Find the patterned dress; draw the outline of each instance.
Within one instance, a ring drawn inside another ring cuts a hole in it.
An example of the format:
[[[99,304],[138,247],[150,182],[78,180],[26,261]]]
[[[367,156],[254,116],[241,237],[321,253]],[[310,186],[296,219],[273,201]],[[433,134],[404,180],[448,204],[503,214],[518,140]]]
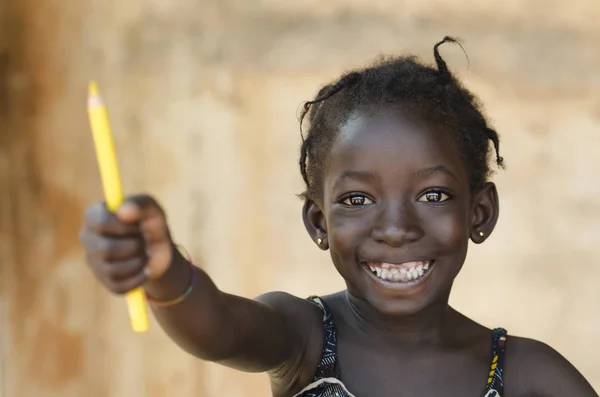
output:
[[[308,299],[319,307],[323,313],[323,322],[325,334],[322,356],[315,375],[312,382],[293,397],[357,397],[350,393],[340,379],[340,375],[339,364],[337,354],[337,337],[332,315],[324,303],[319,297],[312,296]],[[486,385],[483,391],[483,397],[500,397],[504,394],[503,373],[504,354],[507,335],[506,329],[498,328],[492,331],[492,361]]]

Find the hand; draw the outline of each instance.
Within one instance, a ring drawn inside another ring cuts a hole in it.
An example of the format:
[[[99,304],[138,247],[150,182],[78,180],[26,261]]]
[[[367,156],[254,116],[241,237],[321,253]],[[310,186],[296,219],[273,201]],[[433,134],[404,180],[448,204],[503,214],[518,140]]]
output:
[[[111,213],[103,202],[97,202],[87,208],[83,228],[80,234],[80,239],[86,250],[86,259],[98,279],[112,292],[122,294],[141,286],[148,279],[158,279],[166,272],[172,262],[174,249],[163,210],[153,198],[147,195],[137,195],[128,198],[115,214]]]

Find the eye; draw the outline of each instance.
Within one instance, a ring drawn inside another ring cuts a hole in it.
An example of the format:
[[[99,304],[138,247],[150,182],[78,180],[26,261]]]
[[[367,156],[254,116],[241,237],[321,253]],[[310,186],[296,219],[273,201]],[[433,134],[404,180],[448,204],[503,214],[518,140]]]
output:
[[[444,192],[432,190],[427,192],[421,196],[418,200],[419,202],[436,203],[440,203],[444,202],[450,198],[450,196]]]
[[[363,195],[353,194],[355,195],[347,196],[341,200],[341,204],[342,203],[348,206],[362,206],[367,205],[374,204],[373,200],[372,200],[367,197]]]

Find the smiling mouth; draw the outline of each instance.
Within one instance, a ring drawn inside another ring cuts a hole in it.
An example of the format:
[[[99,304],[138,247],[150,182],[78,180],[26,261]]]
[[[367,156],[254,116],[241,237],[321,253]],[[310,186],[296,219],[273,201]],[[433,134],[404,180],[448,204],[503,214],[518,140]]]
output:
[[[378,279],[389,282],[402,283],[414,283],[424,278],[431,270],[434,264],[434,260],[425,260],[421,261],[414,261],[398,264],[383,262],[362,262],[363,265]]]

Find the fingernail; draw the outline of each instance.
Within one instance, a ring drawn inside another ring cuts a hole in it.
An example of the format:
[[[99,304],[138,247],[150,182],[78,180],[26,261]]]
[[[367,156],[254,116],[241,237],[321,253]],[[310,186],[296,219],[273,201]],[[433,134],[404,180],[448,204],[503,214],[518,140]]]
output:
[[[136,205],[133,203],[129,202],[125,202],[119,207],[119,211],[132,211],[136,210]]]

